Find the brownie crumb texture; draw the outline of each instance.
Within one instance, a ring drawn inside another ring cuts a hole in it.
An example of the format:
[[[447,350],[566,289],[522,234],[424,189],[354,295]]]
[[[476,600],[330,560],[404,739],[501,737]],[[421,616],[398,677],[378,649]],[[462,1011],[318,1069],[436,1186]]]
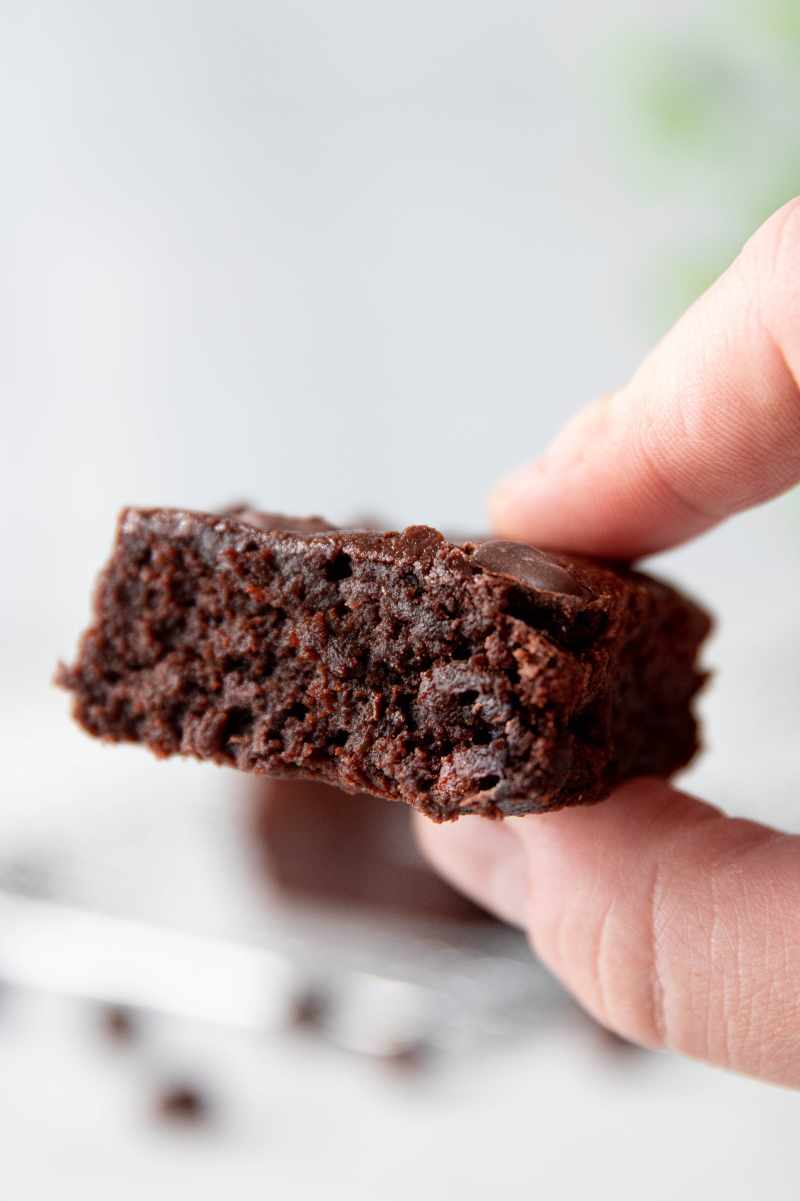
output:
[[[241,509],[222,517],[178,510],[124,510],[113,552],[96,589],[94,622],[83,637],[75,666],[59,669],[58,681],[74,694],[74,715],[89,733],[106,739],[144,743],[158,755],[186,754],[256,773],[314,779],[410,804],[437,821],[474,813],[495,816],[535,812],[597,801],[631,775],[671,773],[689,761],[698,744],[691,702],[703,679],[695,660],[710,621],[699,607],[669,586],[642,573],[506,542],[451,542],[429,526],[384,533],[336,530],[321,519],[293,519]]]

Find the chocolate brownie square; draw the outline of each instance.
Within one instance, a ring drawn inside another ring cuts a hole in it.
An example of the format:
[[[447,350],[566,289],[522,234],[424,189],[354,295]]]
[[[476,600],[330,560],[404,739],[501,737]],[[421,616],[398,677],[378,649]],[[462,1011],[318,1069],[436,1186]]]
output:
[[[711,623],[701,608],[665,583],[628,568],[497,541],[455,541],[424,525],[397,531],[337,530],[321,519],[290,519],[240,510],[223,516],[164,509],[127,509],[120,517],[116,545],[96,589],[94,621],[82,639],[76,664],[59,669],[58,681],[73,693],[75,718],[92,734],[109,740],[142,742],[159,755],[186,754],[256,773],[314,778],[353,791],[404,801],[439,822],[472,813],[494,816],[540,812],[600,800],[622,781],[641,774],[668,775],[688,762],[698,746],[692,700],[703,679],[696,656]]]

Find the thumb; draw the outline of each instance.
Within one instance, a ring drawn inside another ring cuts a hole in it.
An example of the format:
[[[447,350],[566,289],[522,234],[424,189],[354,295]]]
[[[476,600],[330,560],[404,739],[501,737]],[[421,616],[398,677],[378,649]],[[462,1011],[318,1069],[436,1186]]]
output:
[[[603,805],[499,822],[467,817],[449,827],[418,821],[419,840],[436,867],[458,886],[503,917],[525,927],[536,952],[595,1018],[625,1037],[651,1047],[663,1047],[774,1082],[800,1087],[800,839],[751,822],[727,818],[714,808],[654,780],[633,781]]]
[[[581,552],[627,558],[667,547],[701,532],[731,514],[777,495],[800,478],[800,198],[784,206],[751,238],[732,267],[696,302],[648,357],[626,387],[597,401],[568,424],[542,459],[516,473],[498,488],[492,499],[493,526],[501,536]]]

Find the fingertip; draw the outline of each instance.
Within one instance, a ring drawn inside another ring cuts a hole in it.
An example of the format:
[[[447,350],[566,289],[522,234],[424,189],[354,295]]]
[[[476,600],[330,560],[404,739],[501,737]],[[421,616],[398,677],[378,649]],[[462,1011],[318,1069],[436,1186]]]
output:
[[[489,496],[488,507],[491,528],[497,535],[517,540],[523,540],[528,536],[530,523],[527,516],[534,505],[537,477],[542,471],[539,459],[532,463],[521,466],[505,476],[496,484]]]
[[[504,477],[489,496],[490,525],[498,536],[557,550],[624,559],[652,550],[650,527],[642,525],[642,489],[630,488],[630,464],[636,457],[630,424],[626,418],[625,407],[617,396],[607,392],[575,415],[541,456]]]
[[[489,501],[492,522],[499,535],[548,547],[627,560],[686,541],[737,512],[781,494],[800,480],[800,290],[797,267],[800,262],[800,198],[794,197],[756,231],[729,270],[683,315],[624,387],[601,397],[571,419],[542,459],[501,482]]]

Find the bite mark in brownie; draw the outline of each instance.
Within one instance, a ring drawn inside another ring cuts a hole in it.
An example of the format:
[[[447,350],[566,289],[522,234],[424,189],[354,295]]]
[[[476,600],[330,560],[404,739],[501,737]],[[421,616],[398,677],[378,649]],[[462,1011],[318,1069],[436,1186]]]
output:
[[[415,526],[399,532],[338,531],[320,519],[293,519],[241,510],[222,516],[163,509],[127,509],[120,517],[116,546],[97,586],[94,623],[83,636],[76,665],[59,669],[58,681],[73,693],[75,718],[92,734],[106,739],[144,743],[158,755],[184,754],[258,773],[316,778],[348,789],[406,802],[439,822],[473,812],[491,816],[537,812],[600,800],[627,777],[671,773],[691,759],[698,743],[691,701],[703,679],[695,658],[711,623],[699,607],[667,585],[635,571],[504,542],[452,543],[431,527]]]

